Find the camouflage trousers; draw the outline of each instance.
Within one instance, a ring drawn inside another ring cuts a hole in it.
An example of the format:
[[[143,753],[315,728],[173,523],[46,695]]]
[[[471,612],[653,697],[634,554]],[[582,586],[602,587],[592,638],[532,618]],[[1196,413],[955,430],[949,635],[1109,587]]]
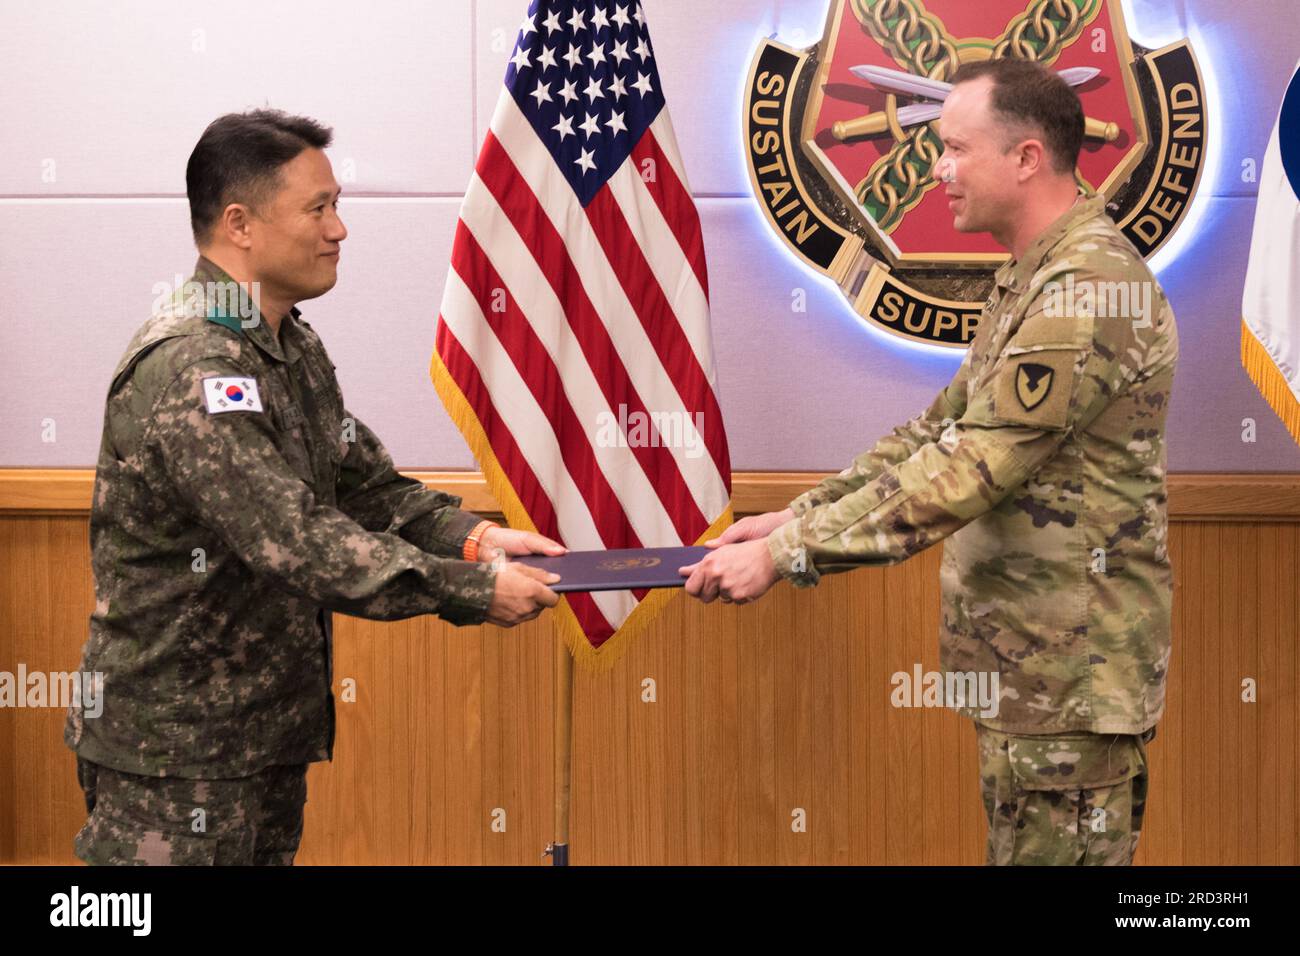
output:
[[[93,865],[291,865],[301,840],[306,792],[306,764],[273,766],[249,777],[205,780],[151,777],[121,772],[77,758],[77,775],[86,800],[88,819],[75,838],[74,849],[79,859]]]
[[[1006,734],[976,724],[982,800],[989,826],[986,865],[1130,865],[1139,840],[1149,781],[1145,744],[1155,737],[1155,727],[1140,735],[1074,733],[1042,735]]]

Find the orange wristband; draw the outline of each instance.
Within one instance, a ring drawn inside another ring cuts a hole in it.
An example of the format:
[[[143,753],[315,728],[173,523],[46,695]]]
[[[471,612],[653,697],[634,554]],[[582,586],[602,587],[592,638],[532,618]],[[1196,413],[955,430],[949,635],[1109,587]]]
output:
[[[463,548],[463,556],[466,561],[478,561],[479,542],[483,534],[491,527],[500,527],[496,523],[485,519],[473,528],[465,540]]]

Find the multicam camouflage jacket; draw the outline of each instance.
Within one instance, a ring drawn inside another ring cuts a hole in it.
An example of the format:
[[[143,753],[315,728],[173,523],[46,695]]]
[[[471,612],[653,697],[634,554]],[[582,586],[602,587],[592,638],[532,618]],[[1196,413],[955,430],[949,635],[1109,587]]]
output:
[[[790,502],[797,517],[771,533],[768,545],[779,573],[797,586],[814,586],[821,574],[900,562],[945,538],[941,577],[942,606],[941,663],[947,673],[996,676],[1000,692],[997,715],[982,717],[974,706],[957,706],[960,712],[995,730],[1013,733],[1139,733],[1154,725],[1163,712],[1171,643],[1172,571],[1167,549],[1165,424],[1178,352],[1176,324],[1166,297],[1140,256],[1105,213],[1102,196],[1082,200],[1047,229],[1023,255],[1000,268],[976,335],[955,377],[925,412],[884,438],[846,469]]]
[[[76,705],[69,710],[64,739],[82,758],[130,773],[218,779],[250,774],[270,765],[330,759],[334,740],[331,611],[388,621],[431,612],[459,625],[483,621],[494,590],[493,569],[456,558],[478,517],[459,509],[460,500],[400,475],[378,437],[347,411],[323,342],[295,309],[281,322],[278,337],[246,298],[211,294],[238,288],[219,267],[200,257],[194,278],[138,331],[116,368],[108,394],[89,525],[96,598],[81,670],[103,675],[101,715],[92,718]]]

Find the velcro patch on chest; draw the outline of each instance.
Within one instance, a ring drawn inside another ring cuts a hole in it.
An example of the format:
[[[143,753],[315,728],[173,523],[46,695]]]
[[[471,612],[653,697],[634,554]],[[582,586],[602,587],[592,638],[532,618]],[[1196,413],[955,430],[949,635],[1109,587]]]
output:
[[[1003,367],[998,371],[994,385],[994,414],[996,419],[1005,423],[1025,425],[1049,430],[1065,428],[1067,424],[1078,349],[1041,349],[1008,356]]]
[[[208,412],[212,414],[234,411],[246,411],[263,412],[264,408],[262,404],[256,380],[248,377],[214,377],[203,378],[204,395]]]

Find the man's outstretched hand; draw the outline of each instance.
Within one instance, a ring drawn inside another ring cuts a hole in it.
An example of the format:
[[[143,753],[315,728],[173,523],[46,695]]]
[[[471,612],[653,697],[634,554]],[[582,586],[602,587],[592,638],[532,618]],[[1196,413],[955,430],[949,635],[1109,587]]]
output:
[[[495,590],[486,621],[507,628],[535,618],[545,609],[556,606],[559,597],[548,585],[559,582],[560,575],[512,562],[506,562],[505,558],[531,554],[555,556],[566,554],[567,549],[556,541],[534,532],[490,526],[479,539],[479,559],[493,562],[497,567]]]
[[[482,560],[491,560],[499,549],[507,557],[534,554],[556,556],[564,554],[568,551],[564,546],[553,540],[537,533],[514,529],[498,527],[489,527],[479,539],[479,553]]]
[[[779,578],[765,536],[732,544],[722,545],[695,564],[680,568],[679,572],[688,579],[685,585],[686,592],[707,604],[719,596],[725,603],[743,604],[757,599],[767,592]]]
[[[705,547],[716,548],[726,545],[767,537],[772,531],[796,517],[792,509],[788,508],[781,511],[746,517],[728,527],[720,536],[705,543]]]
[[[534,619],[545,609],[556,606],[559,597],[548,585],[556,583],[561,579],[559,574],[511,562],[499,565],[495,578],[495,590],[487,613],[487,622],[506,628]]]

